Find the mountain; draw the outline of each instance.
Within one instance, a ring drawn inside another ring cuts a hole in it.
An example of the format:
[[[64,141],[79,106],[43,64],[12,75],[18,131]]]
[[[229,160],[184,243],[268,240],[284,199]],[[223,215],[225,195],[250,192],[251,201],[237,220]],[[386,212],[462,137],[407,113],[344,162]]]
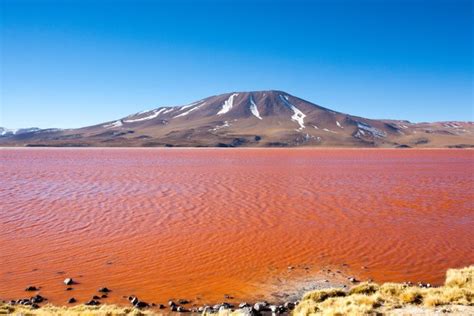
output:
[[[35,127],[29,128],[11,129],[0,127],[0,136],[7,136],[18,135],[26,133],[30,133],[35,132],[40,130],[40,129]]]
[[[120,119],[82,128],[62,130],[56,129],[35,130],[19,133],[4,133],[0,138],[0,146],[149,146],[167,146],[268,147],[305,146],[336,147],[474,147],[474,122],[454,122],[412,123],[408,121],[368,119],[338,112],[315,104],[281,91],[255,91],[253,92],[234,92],[209,97],[183,106],[163,107],[137,113]]]

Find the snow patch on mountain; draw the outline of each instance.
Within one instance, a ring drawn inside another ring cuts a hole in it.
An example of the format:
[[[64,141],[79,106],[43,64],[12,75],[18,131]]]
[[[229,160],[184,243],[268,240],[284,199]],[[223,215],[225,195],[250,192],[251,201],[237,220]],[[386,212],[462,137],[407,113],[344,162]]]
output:
[[[159,116],[165,109],[166,108],[160,108],[162,109],[157,109],[150,111],[153,112],[149,115],[141,118],[125,120],[122,122],[128,123],[132,123],[144,121],[153,119]]]
[[[181,111],[194,106],[202,102],[202,100],[198,101],[191,103],[187,105],[181,106],[179,110]]]
[[[187,115],[193,111],[194,111],[200,108],[206,104],[206,102],[200,101],[198,102],[196,102],[185,107],[182,107],[181,110],[186,108],[192,107],[192,108],[189,110],[183,113],[179,114],[175,116],[174,117],[174,118],[186,116]],[[203,104],[198,104],[201,103]],[[191,106],[195,106],[193,107]]]
[[[381,138],[386,137],[386,133],[385,132],[374,127],[366,123],[361,122],[357,122],[357,126],[359,130],[359,131],[363,131],[368,132],[374,136],[374,137],[378,137]]]
[[[238,96],[238,93],[233,93],[235,94],[230,95],[230,97],[226,100],[222,106],[222,109],[216,114],[219,115],[224,114],[228,112],[232,109],[233,105],[233,103],[234,97]]]
[[[0,136],[13,135],[15,135],[17,133],[18,129],[14,129],[0,128]]]
[[[168,108],[164,108],[166,109],[161,113],[165,114],[170,112],[176,110],[176,108],[172,107]]]
[[[291,116],[291,119],[296,122],[300,125],[300,130],[305,128],[304,122],[304,118],[307,116],[302,112],[295,106],[291,103],[290,104],[289,99],[287,95],[284,96],[284,97],[281,95],[279,95],[280,99],[291,109],[292,109],[294,113],[295,114]]]
[[[31,131],[29,132],[36,133],[51,133],[67,130],[71,130],[69,129],[53,128],[50,128],[46,129],[39,129]]]
[[[12,129],[0,127],[0,136],[7,136],[18,135],[27,133],[31,133],[40,131],[41,129],[36,127],[30,128],[26,128]]]
[[[231,126],[228,121],[224,121],[224,124],[222,125],[218,125],[214,128],[209,130],[209,131],[213,132],[211,131],[216,131],[220,129],[229,127]]]
[[[103,125],[103,127],[108,128],[114,128],[123,126],[123,124],[121,120],[118,120],[109,124]]]
[[[252,96],[250,96],[250,109],[252,114],[259,119],[262,120],[262,118],[259,113],[258,109],[254,101]]]

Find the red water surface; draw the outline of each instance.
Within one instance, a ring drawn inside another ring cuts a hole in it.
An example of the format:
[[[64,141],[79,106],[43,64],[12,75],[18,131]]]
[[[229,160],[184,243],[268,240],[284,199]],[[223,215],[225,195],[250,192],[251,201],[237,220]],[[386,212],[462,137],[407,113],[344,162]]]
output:
[[[57,304],[64,304],[71,295],[82,301],[91,297],[101,285],[113,290],[107,302],[127,303],[122,296],[134,294],[149,302],[165,303],[169,298],[185,298],[205,302],[219,302],[228,293],[242,301],[269,296],[270,285],[296,278],[298,267],[306,266],[306,274],[316,280],[325,267],[342,267],[349,274],[378,281],[420,281],[442,283],[447,268],[474,264],[474,217],[473,208],[474,150],[348,150],[290,149],[1,149],[0,211],[0,300],[27,296],[23,289],[28,285],[41,286],[41,293]],[[72,277],[81,282],[70,292],[66,292],[62,279]],[[289,265],[297,267],[293,272],[288,270]]]

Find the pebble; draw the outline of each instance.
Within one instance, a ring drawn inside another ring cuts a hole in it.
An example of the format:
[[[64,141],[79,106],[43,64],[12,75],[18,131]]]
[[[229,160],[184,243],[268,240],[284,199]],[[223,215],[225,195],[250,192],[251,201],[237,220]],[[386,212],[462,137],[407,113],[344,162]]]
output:
[[[95,306],[100,305],[100,302],[95,300],[91,300],[87,302],[84,304],[90,306]]]
[[[429,283],[425,283],[419,282],[418,285],[419,287],[424,288],[430,288],[431,286],[431,284]]]
[[[137,297],[132,297],[132,299],[130,301],[132,305],[136,305],[139,301]]]
[[[286,302],[285,304],[284,302],[284,307],[289,310],[293,310],[295,308],[295,304],[291,302]]]
[[[45,298],[38,294],[37,295],[33,297],[30,299],[32,303],[40,303],[44,301],[45,300],[46,300]]]
[[[29,286],[25,288],[25,291],[37,291],[40,289],[35,286]]]
[[[258,312],[267,311],[268,309],[268,303],[266,302],[258,302],[254,304],[254,309]]]
[[[70,304],[76,303],[77,302],[75,298],[73,297],[69,299],[68,302]]]
[[[261,315],[260,313],[255,311],[252,307],[245,307],[239,310],[240,313],[239,314],[243,316],[254,316]]]
[[[74,280],[71,278],[67,278],[63,281],[65,285],[70,285],[74,284]]]
[[[145,302],[141,301],[139,301],[135,304],[134,305],[135,307],[140,308],[144,308],[149,307],[149,304]]]
[[[103,288],[98,289],[98,292],[104,293],[108,293],[112,291],[106,287],[101,287]]]
[[[32,302],[28,299],[20,299],[17,303],[21,304],[22,305],[32,305]]]
[[[187,311],[184,307],[180,306],[179,305],[176,309],[177,312],[187,312]]]
[[[228,309],[223,305],[221,306],[220,307],[218,311],[219,313],[223,313]]]

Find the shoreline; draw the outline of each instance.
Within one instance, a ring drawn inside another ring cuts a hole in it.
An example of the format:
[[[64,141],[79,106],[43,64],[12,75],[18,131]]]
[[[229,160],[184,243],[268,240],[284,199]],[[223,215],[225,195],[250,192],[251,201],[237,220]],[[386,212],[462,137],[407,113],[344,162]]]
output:
[[[130,303],[129,307],[112,304],[100,304],[100,297],[87,303],[73,306],[58,306],[47,303],[47,299],[37,294],[28,299],[23,299],[8,302],[0,301],[0,314],[21,313],[32,315],[58,314],[65,315],[79,315],[85,313],[92,315],[122,315],[126,314],[141,315],[158,315],[178,313],[200,314],[241,315],[287,314],[300,315],[316,315],[323,314],[332,315],[343,314],[356,315],[377,313],[393,315],[424,315],[449,312],[455,315],[474,315],[474,265],[464,268],[447,270],[445,284],[435,287],[430,284],[392,283],[379,284],[370,282],[362,282],[353,278],[349,279],[353,286],[342,285],[338,286],[330,282],[323,282],[327,286],[319,287],[312,284],[314,288],[309,290],[305,288],[294,290],[298,293],[307,292],[294,299],[287,298],[284,303],[271,303],[264,301],[234,303],[224,302],[215,305],[205,304],[197,306],[186,300],[169,301],[168,304],[149,304],[131,295],[128,299]],[[106,295],[113,290],[102,288],[97,291]],[[32,293],[37,293],[38,288],[32,287],[25,290]],[[65,282],[72,286],[74,281],[66,279]],[[235,298],[228,296],[229,302]]]
[[[166,301],[143,301],[136,295],[127,296],[116,293],[113,288],[97,288],[97,291],[89,293],[90,299],[82,300],[75,297],[73,290],[80,289],[81,284],[79,279],[68,278],[64,279],[64,290],[70,294],[70,302],[58,303],[55,300],[52,304],[41,286],[30,285],[25,288],[25,295],[18,298],[5,299],[0,297],[0,304],[4,308],[25,308],[33,310],[55,309],[78,310],[100,310],[102,306],[105,311],[111,308],[115,310],[121,310],[138,309],[142,312],[146,310],[155,313],[169,313],[173,312],[202,313],[205,308],[217,313],[222,306],[233,309],[253,306],[258,303],[265,302],[270,306],[280,307],[280,311],[290,311],[283,306],[290,306],[299,300],[302,295],[308,291],[329,289],[334,288],[347,289],[351,279],[344,273],[336,274],[334,269],[325,268],[316,274],[309,274],[309,269],[299,266],[289,266],[288,274],[284,276],[280,275],[271,277],[265,282],[260,284],[261,289],[251,295],[254,298],[236,297],[230,294],[224,294],[221,301],[209,300],[200,297],[178,298],[173,298]],[[113,298],[112,303],[107,299]],[[0,315],[2,310],[0,307]]]
[[[221,294],[221,299],[212,298],[199,295],[195,296],[191,295],[187,296],[175,295],[169,296],[164,299],[152,300],[144,299],[146,307],[160,311],[168,311],[169,302],[174,301],[177,307],[181,306],[187,311],[197,311],[198,307],[215,306],[220,304],[231,305],[235,307],[245,303],[250,303],[254,304],[261,301],[265,301],[277,306],[297,302],[307,291],[324,290],[332,288],[347,289],[351,286],[362,281],[371,281],[351,272],[346,263],[341,264],[328,264],[317,267],[311,264],[303,264],[289,265],[277,274],[273,274],[274,268],[270,268],[266,278],[257,283],[250,284],[251,292],[246,294],[236,293],[231,290],[226,294]],[[32,302],[43,306],[49,304],[56,307],[64,305],[67,309],[82,305],[87,306],[88,302],[95,301],[94,306],[114,305],[118,308],[129,308],[131,299],[137,296],[133,291],[126,291],[108,286],[104,292],[98,286],[91,289],[84,289],[83,286],[86,276],[82,274],[77,277],[62,273],[57,276],[57,282],[61,284],[66,299],[58,304],[57,292],[53,292],[54,299],[48,299],[48,292],[44,290],[41,282],[28,284],[25,290],[25,296],[17,297],[4,295],[0,299],[0,303],[13,303],[10,305],[23,305],[21,300],[26,301],[39,294],[43,299],[39,302]],[[84,291],[89,292],[84,299]],[[71,298],[75,300],[71,303],[67,302]],[[185,301],[185,304],[179,304],[179,301]],[[351,278],[358,282],[350,282]],[[28,291],[29,286],[32,290]]]
[[[67,146],[0,146],[0,149],[23,149],[27,150],[36,149],[59,149],[80,150],[95,149],[99,150],[110,149],[115,150],[126,149],[159,150],[163,149],[168,150],[181,150],[179,149],[196,150],[208,149],[215,150],[294,150],[306,150],[310,149],[319,150],[391,150],[409,151],[418,150],[474,150],[474,145],[471,147],[412,147],[408,148],[390,147],[357,147],[317,146],[273,147],[230,147],[204,146],[200,147],[196,146],[182,146],[184,147],[176,146],[171,147],[163,146],[148,147],[142,146]]]

